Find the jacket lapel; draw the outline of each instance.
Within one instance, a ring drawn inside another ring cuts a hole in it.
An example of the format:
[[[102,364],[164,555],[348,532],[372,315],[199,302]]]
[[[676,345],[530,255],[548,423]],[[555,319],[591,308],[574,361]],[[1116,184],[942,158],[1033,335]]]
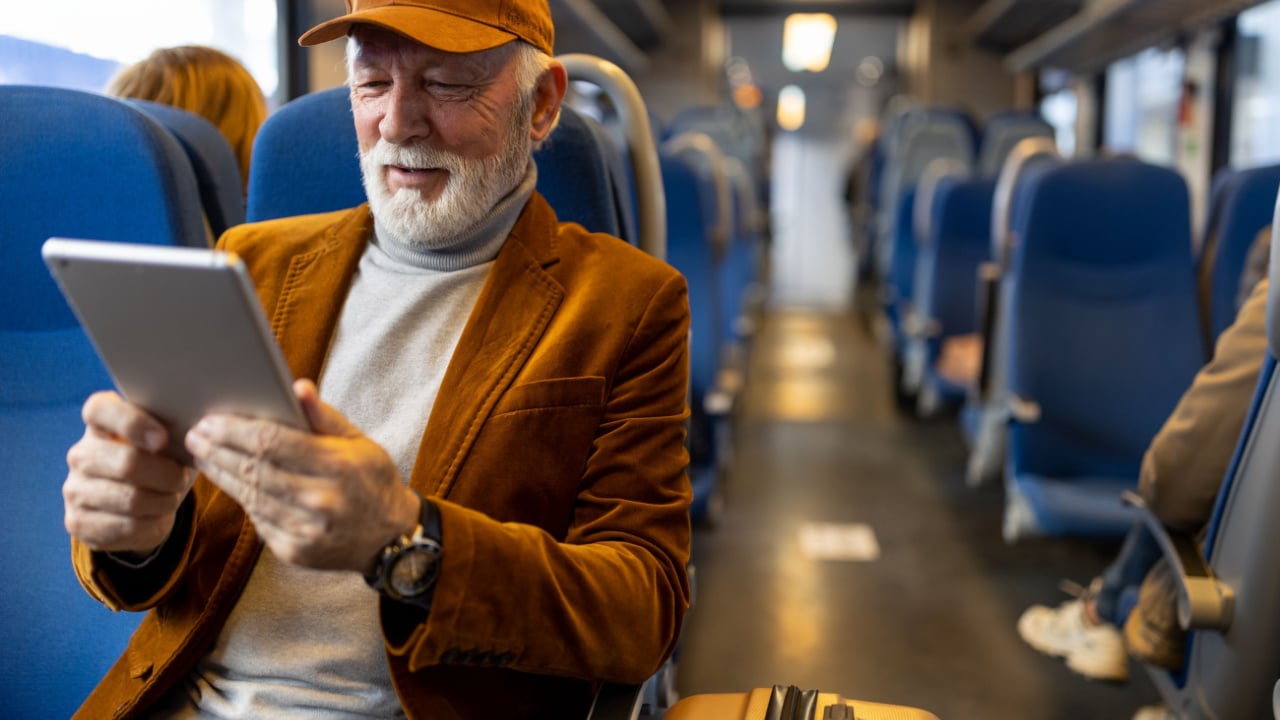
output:
[[[313,250],[294,256],[291,260],[272,316],[272,328],[291,372],[295,378],[309,378],[318,381],[331,340],[359,261],[372,233],[372,218],[365,206],[329,231],[328,237]]]
[[[418,454],[411,483],[420,492],[446,497],[466,456],[495,403],[523,367],[564,298],[564,288],[544,270],[558,260],[555,243],[557,223],[553,212],[541,195],[535,192],[495,261],[487,282],[468,320],[442,382]]]

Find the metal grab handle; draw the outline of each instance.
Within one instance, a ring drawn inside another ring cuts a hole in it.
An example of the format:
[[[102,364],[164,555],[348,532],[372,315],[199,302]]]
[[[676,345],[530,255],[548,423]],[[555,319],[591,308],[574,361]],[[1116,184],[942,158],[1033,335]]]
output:
[[[646,105],[634,81],[617,65],[601,58],[585,54],[566,54],[555,59],[563,64],[570,78],[592,83],[602,89],[618,110],[629,151],[629,156],[635,181],[638,207],[639,247],[652,256],[666,260],[666,203],[659,159]]]

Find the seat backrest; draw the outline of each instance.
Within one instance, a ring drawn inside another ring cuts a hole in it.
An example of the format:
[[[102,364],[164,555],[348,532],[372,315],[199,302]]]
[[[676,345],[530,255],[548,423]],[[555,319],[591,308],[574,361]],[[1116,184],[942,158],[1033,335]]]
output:
[[[358,148],[347,87],[342,86],[303,95],[281,106],[264,121],[256,137],[250,166],[247,219],[252,222],[298,215],[326,212],[357,206],[366,200],[359,167]]]
[[[912,108],[893,123],[886,147],[886,165],[881,180],[880,198],[881,208],[877,231],[877,263],[883,277],[889,273],[898,234],[897,225],[903,193],[915,187],[927,167],[936,159],[953,158],[966,167],[973,167],[975,153],[972,126],[965,116],[956,111],[942,108]]]
[[[989,279],[988,284],[982,288],[983,296],[978,299],[983,349],[979,388],[971,399],[979,406],[984,407],[993,399],[1000,403],[1007,388],[1007,372],[1008,324],[1006,314],[1009,293],[1006,270],[1018,237],[1009,230],[1016,216],[1023,223],[1029,187],[1034,184],[1030,178],[1064,161],[1042,140],[1030,139],[1016,145],[1007,158],[997,179],[993,197],[990,240],[990,259],[1002,276]],[[993,432],[1004,433],[1005,424],[997,423],[988,426]]]
[[[226,138],[215,126],[203,117],[176,107],[143,100],[130,99],[125,101],[141,110],[172,133],[186,152],[196,178],[205,215],[215,239],[230,227],[244,222],[246,215],[244,184],[235,152]]]
[[[5,620],[0,625],[0,695],[6,718],[68,717],[118,657],[140,617],[109,612],[85,593],[72,572],[60,487],[66,475],[65,454],[83,431],[79,409],[90,392],[111,388],[111,381],[40,259],[41,244],[52,235],[158,244],[206,244],[206,237],[194,174],[183,150],[168,132],[133,106],[101,95],[46,87],[0,86],[0,115],[6,119],[0,143],[0,211],[5,221],[0,249],[0,437],[0,482],[10,513],[0,528],[0,574],[14,580],[5,591]]]
[[[576,110],[566,107],[562,111],[559,125],[551,137],[535,154],[539,174],[537,187],[555,210],[560,221],[576,222],[593,231],[607,233],[635,243],[635,237],[625,237],[624,229],[629,233],[628,214],[620,200],[630,190],[625,190],[618,175],[621,152],[597,121]]]
[[[690,310],[690,403],[692,415],[689,426],[689,448],[692,462],[696,467],[708,464],[714,456],[714,443],[710,419],[705,413],[704,400],[714,387],[722,356],[723,347],[720,329],[720,292],[715,251],[707,229],[714,223],[708,216],[710,202],[703,198],[712,191],[690,159],[664,153],[660,159],[667,204],[667,262],[687,279]]]
[[[1189,633],[1184,673],[1172,675],[1156,670],[1158,685],[1171,689],[1170,703],[1187,718],[1266,717],[1271,708],[1272,687],[1280,672],[1280,573],[1276,572],[1274,547],[1280,542],[1280,526],[1274,521],[1280,510],[1280,483],[1275,482],[1276,469],[1280,466],[1280,375],[1276,374],[1277,357],[1280,353],[1280,254],[1276,247],[1280,234],[1273,230],[1267,317],[1268,350],[1235,453],[1223,481],[1205,536],[1204,553],[1218,581],[1230,588],[1233,596],[1230,625],[1224,630],[1200,630]]]
[[[1135,479],[1145,449],[1203,362],[1203,347],[1197,324],[1190,246],[1188,191],[1184,180],[1172,170],[1131,160],[1091,160],[1066,163],[1031,173],[1024,212],[1015,211],[1013,231],[1020,236],[1009,273],[1008,324],[1008,379],[1010,391],[1039,403],[1042,412],[1037,422],[1013,425],[1010,438],[1013,462],[1021,472],[1052,477],[1114,477]]]
[[[1054,128],[1037,114],[1018,111],[1007,111],[995,115],[990,118],[983,129],[977,166],[978,173],[991,178],[999,174],[1006,159],[1016,145],[1027,138],[1042,138],[1053,139],[1055,135]]]
[[[918,273],[916,293],[918,310],[922,316],[937,323],[940,338],[975,332],[977,324],[977,282],[979,266],[990,258],[991,207],[996,184],[994,179],[948,176],[939,180],[933,191],[930,212],[932,219],[917,262]]]
[[[1233,323],[1238,309],[1237,299],[1246,257],[1258,233],[1271,222],[1277,191],[1280,187],[1280,164],[1236,171],[1219,186],[1211,224],[1207,226],[1200,261],[1199,275],[1201,279],[1202,303],[1206,321],[1206,342],[1212,344],[1221,332]]]

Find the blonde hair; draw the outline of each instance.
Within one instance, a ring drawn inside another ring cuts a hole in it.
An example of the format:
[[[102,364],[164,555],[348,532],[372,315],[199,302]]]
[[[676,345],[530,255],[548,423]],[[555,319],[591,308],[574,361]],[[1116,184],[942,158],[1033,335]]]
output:
[[[247,189],[249,167],[254,139],[267,114],[267,106],[261,89],[247,69],[233,57],[213,48],[202,46],[181,46],[155,50],[145,59],[123,69],[108,84],[105,93],[117,97],[147,100],[172,106],[202,116],[216,126],[227,139],[235,152],[240,166],[242,182]]]

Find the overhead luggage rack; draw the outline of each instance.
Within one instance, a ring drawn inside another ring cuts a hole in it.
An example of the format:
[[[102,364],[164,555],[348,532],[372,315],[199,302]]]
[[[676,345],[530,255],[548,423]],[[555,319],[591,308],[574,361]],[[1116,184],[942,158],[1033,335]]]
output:
[[[1002,53],[1007,53],[1023,45],[1075,15],[1084,5],[1083,0],[986,0],[973,14],[964,26],[964,34],[974,42],[984,47]]]
[[[1150,47],[1169,42],[1182,33],[1206,27],[1252,6],[1259,4],[1261,0],[1096,0],[1082,6],[1079,12],[1013,51],[1006,57],[1006,67],[1015,72],[1048,67],[1070,70],[1082,74],[1099,71],[1116,60]]]

